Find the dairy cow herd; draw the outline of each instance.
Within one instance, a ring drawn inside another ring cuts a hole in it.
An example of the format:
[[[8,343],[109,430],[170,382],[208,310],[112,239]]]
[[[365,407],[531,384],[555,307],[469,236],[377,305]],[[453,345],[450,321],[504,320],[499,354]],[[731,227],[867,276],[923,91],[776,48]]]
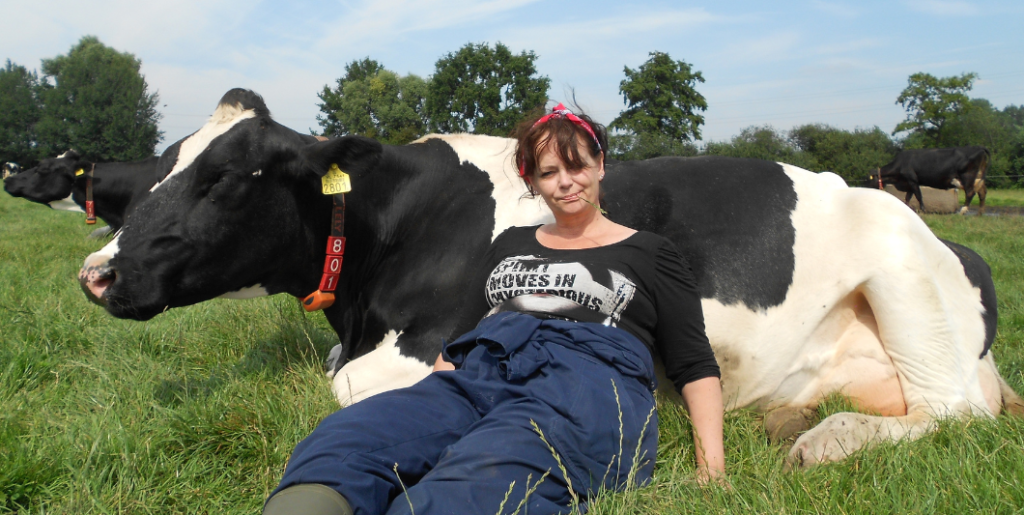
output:
[[[333,302],[323,313],[340,338],[326,370],[338,401],[345,405],[425,378],[444,340],[453,340],[474,266],[493,238],[509,226],[543,224],[551,218],[541,200],[530,198],[512,166],[513,139],[471,135],[430,135],[405,146],[392,146],[354,135],[322,141],[275,123],[261,97],[249,90],[227,91],[206,124],[156,157],[131,163],[92,163],[71,151],[4,180],[7,193],[58,208],[84,210],[89,191],[96,214],[116,232],[102,249],[86,257],[78,278],[86,296],[115,317],[146,320],[166,310],[218,297],[241,298],[284,293],[302,299],[319,288],[332,221],[332,197],[322,194],[322,177],[335,167],[350,175],[351,191],[345,195],[345,255]],[[996,297],[988,265],[971,249],[936,238],[919,217],[896,198],[869,188],[848,188],[840,177],[761,160],[718,157],[673,158],[607,163],[602,205],[616,222],[669,237],[690,262],[702,297],[707,332],[720,365],[727,409],[750,407],[766,413],[766,430],[777,439],[801,433],[790,453],[791,461],[804,466],[837,459],[876,443],[920,436],[945,416],[995,416],[1003,411],[1024,414],[1024,402],[999,375],[991,350],[997,324]],[[834,392],[847,396],[862,412],[835,413],[812,428],[803,414]]]

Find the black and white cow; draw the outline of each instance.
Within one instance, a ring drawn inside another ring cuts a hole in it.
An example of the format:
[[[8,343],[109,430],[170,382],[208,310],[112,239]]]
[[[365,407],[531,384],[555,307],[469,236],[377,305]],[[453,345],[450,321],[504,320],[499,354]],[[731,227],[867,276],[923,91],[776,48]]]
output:
[[[936,417],[950,415],[994,416],[1004,408],[1024,410],[1024,404],[999,376],[989,348],[996,331],[995,297],[988,266],[971,250],[936,239],[922,221],[889,194],[849,187],[838,177],[759,160],[702,157],[607,163],[603,204],[616,221],[670,237],[691,262],[703,299],[707,331],[721,366],[725,399],[729,408],[751,407],[780,415],[766,418],[782,428],[832,392],[842,392],[862,408],[882,414],[836,413],[799,438],[790,455],[801,464],[838,459],[868,444],[918,435],[929,429]],[[216,297],[284,293],[301,297],[315,290],[320,280],[331,215],[331,199],[321,194],[320,178],[333,163],[352,176],[344,231],[348,240],[336,303],[324,312],[344,346],[343,366],[333,374],[335,395],[345,404],[422,379],[461,315],[473,267],[493,237],[509,226],[541,223],[551,219],[541,200],[528,198],[511,164],[514,140],[470,135],[429,136],[404,147],[384,146],[365,138],[347,137],[321,142],[275,123],[256,94],[234,89],[224,97],[207,126],[183,141],[173,170],[139,205],[119,235],[85,262],[79,278],[87,294],[117,317],[148,319],[167,309]]]
[[[17,163],[11,162],[5,162],[2,167],[2,178],[5,179],[12,176],[16,175],[21,172],[21,167]]]
[[[54,209],[85,213],[87,171],[92,170],[93,163],[83,159],[76,151],[69,151],[55,158],[44,159],[37,166],[4,180],[4,190],[11,195],[47,205]],[[157,167],[159,157],[151,157],[143,160],[121,163],[96,163],[93,172],[93,192],[96,215],[107,223],[110,230],[117,231],[123,224],[124,218],[131,202],[158,182]]]
[[[987,190],[984,180],[990,157],[989,151],[985,147],[975,146],[934,149],[918,149],[900,151],[891,162],[872,171],[864,182],[864,186],[882,189],[883,184],[893,184],[897,190],[906,193],[905,203],[909,203],[911,197],[915,196],[921,209],[924,209],[920,186],[925,186],[946,190],[954,188],[965,189],[965,203],[960,212],[962,214],[966,212],[976,192],[979,198],[980,213],[984,213]]]

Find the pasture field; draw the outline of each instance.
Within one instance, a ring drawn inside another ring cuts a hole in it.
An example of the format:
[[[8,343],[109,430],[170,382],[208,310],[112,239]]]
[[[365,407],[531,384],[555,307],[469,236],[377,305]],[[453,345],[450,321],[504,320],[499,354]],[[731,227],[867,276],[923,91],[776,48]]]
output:
[[[986,197],[986,207],[992,206],[997,207],[1024,207],[1024,189],[988,189]],[[965,198],[964,190],[957,189],[959,205],[963,205]],[[979,202],[977,196],[972,202],[972,207],[977,207]]]
[[[0,194],[0,513],[176,513],[255,514],[278,479],[294,445],[337,407],[321,365],[336,338],[321,314],[305,315],[294,299],[283,296],[246,301],[217,301],[169,311],[146,323],[116,320],[86,301],[74,277],[84,257],[105,242],[84,239],[91,230],[80,215],[57,212]],[[917,441],[877,447],[837,463],[802,472],[785,472],[782,467],[788,447],[769,444],[756,414],[744,410],[727,414],[725,435],[730,487],[700,487],[693,481],[692,446],[687,418],[681,408],[663,403],[656,478],[649,488],[601,496],[589,506],[592,514],[673,513],[966,513],[970,512],[1017,513],[1024,510],[1024,419],[1007,418],[942,421],[939,430]],[[968,217],[928,215],[925,220],[938,235],[976,249],[992,267],[999,297],[1000,327],[994,350],[1002,373],[1018,392],[1024,392],[1024,223],[1021,217]],[[836,397],[819,410],[822,416],[844,409],[844,400]]]

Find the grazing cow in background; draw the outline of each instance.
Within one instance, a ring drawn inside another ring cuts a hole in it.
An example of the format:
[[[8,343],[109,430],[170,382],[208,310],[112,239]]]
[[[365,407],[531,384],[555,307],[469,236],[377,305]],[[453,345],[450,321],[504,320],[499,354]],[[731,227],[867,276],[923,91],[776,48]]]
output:
[[[893,184],[897,190],[906,193],[905,203],[909,204],[911,197],[916,197],[919,205],[924,210],[920,186],[925,186],[946,190],[953,188],[963,189],[965,193],[965,203],[959,213],[964,214],[977,192],[980,206],[979,211],[983,215],[987,190],[984,180],[990,157],[989,151],[982,146],[949,148],[904,150],[898,153],[892,161],[870,173],[862,186],[882,189],[883,184]]]
[[[2,169],[2,179],[7,179],[7,178],[17,174],[21,172],[21,167],[17,163],[11,162],[4,162]]]
[[[76,175],[77,171],[89,172],[94,164],[83,159],[75,151],[69,151],[56,158],[45,159],[37,166],[4,180],[4,188],[10,195],[47,205],[54,209],[85,213],[86,174]],[[96,215],[107,223],[110,229],[116,232],[123,224],[125,215],[132,201],[158,182],[157,169],[158,157],[151,157],[143,160],[123,163],[96,163],[93,172],[93,192]]]
[[[990,348],[996,329],[996,300],[988,266],[971,250],[938,240],[919,218],[888,194],[846,186],[833,174],[816,174],[787,165],[751,159],[700,157],[607,163],[603,204],[615,221],[672,239],[692,267],[702,299],[708,335],[721,367],[726,407],[766,410],[770,433],[782,438],[808,424],[801,414],[835,391],[877,415],[835,413],[798,439],[790,457],[801,465],[837,459],[875,442],[918,436],[931,428],[936,417],[951,415],[994,416],[1004,409],[1024,411],[1024,404],[999,376]],[[508,226],[542,223],[551,219],[541,200],[529,198],[511,163],[514,140],[472,135],[428,136],[407,146],[386,146],[369,139],[351,136],[321,142],[275,123],[259,95],[245,90],[229,90],[206,126],[183,141],[170,173],[138,205],[122,231],[101,250],[87,257],[79,278],[87,295],[117,317],[145,320],[171,308],[226,295],[236,297],[281,293],[302,297],[318,288],[332,219],[332,199],[321,194],[321,177],[335,164],[351,176],[344,226],[347,243],[335,301],[324,313],[341,340],[342,355],[332,370],[335,395],[345,404],[425,377],[445,338],[453,338],[477,262],[493,238]]]

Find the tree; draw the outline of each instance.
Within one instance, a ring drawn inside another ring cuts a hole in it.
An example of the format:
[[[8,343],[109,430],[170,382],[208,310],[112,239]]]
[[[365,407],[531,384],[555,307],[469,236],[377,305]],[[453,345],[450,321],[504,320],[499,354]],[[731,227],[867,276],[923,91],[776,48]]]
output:
[[[818,163],[819,169],[831,171],[841,176],[849,183],[860,182],[869,171],[890,161],[899,150],[895,142],[883,131],[877,127],[870,129],[856,129],[852,132],[847,131],[822,124],[806,124],[793,128],[789,133],[789,139],[796,148],[810,155]]]
[[[907,118],[896,126],[892,135],[907,131],[912,136],[916,134],[923,139],[927,147],[934,148],[950,146],[945,139],[944,129],[949,120],[965,113],[971,107],[967,93],[972,87],[977,74],[971,73],[943,78],[938,78],[926,73],[916,73],[909,77],[907,86],[898,97],[896,103],[902,105],[907,112]]]
[[[524,51],[515,56],[505,45],[499,42],[492,48],[486,44],[467,44],[455,53],[449,53],[437,61],[427,91],[426,110],[432,130],[445,133],[460,132],[506,136],[510,135],[520,121],[530,113],[543,108],[546,102],[550,79],[538,75],[534,64],[537,57],[532,51]]]
[[[37,140],[34,128],[40,117],[40,106],[37,93],[39,83],[37,74],[7,60],[5,65],[0,71],[0,163],[10,161],[16,162],[25,167],[33,166],[37,160]]]
[[[390,144],[405,144],[422,136],[427,129],[424,108],[427,84],[422,78],[412,74],[401,77],[367,58],[362,61],[355,61],[346,66],[346,76],[338,79],[336,88],[332,90],[326,86],[320,96],[323,103],[319,105],[323,114],[317,117],[325,135],[336,136],[353,134],[371,137]]]
[[[334,114],[340,111],[345,85],[350,82],[362,80],[375,75],[380,71],[384,70],[383,66],[378,62],[367,57],[359,61],[353,61],[345,66],[346,74],[342,77],[338,78],[334,90],[326,85],[318,96],[324,103],[317,104],[323,114],[317,116],[318,123],[323,129],[323,136],[339,136],[354,133]]]
[[[123,161],[146,158],[153,155],[155,147],[162,139],[162,132],[158,128],[159,114],[156,110],[158,93],[149,93],[144,76],[140,73],[141,61],[131,54],[119,52],[102,44],[95,36],[85,36],[66,54],[42,61],[42,70],[45,75],[41,93],[43,104],[42,118],[37,126],[41,155],[52,156],[73,148],[87,158],[102,161]]]
[[[619,90],[627,107],[608,127],[634,134],[660,133],[672,140],[681,142],[700,139],[700,127],[704,122],[704,117],[697,113],[707,110],[706,100],[695,88],[697,82],[705,82],[701,72],[692,70],[691,66],[683,61],[673,61],[667,53],[655,51],[650,53],[651,58],[636,70],[624,67],[625,79],[621,81]]]
[[[609,147],[608,156],[614,159],[625,160],[640,160],[663,156],[677,156],[692,157],[699,154],[699,150],[696,145],[689,141],[683,142],[673,139],[666,135],[655,132],[647,132],[638,134],[614,134],[609,136]]]
[[[812,155],[797,148],[782,134],[769,125],[761,127],[754,126],[743,129],[739,135],[733,137],[730,142],[710,142],[705,146],[704,154],[761,159],[786,163],[809,170],[819,170],[820,166]]]
[[[1024,105],[1019,106],[1011,104],[1005,107],[1001,112],[1002,114],[1013,127],[1020,127],[1024,126]]]

